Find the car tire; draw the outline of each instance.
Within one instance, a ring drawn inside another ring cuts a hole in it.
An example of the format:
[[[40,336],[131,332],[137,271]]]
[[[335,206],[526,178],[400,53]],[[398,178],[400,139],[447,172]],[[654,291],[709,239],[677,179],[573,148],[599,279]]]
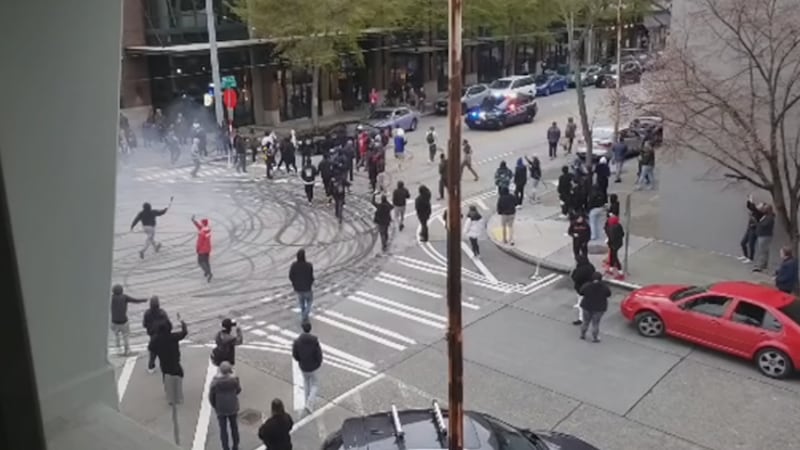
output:
[[[534,119],[534,115],[536,115],[532,112],[529,112],[526,117],[525,120],[526,123],[532,123]]]
[[[765,376],[776,379],[784,379],[790,376],[794,373],[794,369],[792,361],[786,353],[773,347],[767,347],[758,351],[755,357],[755,364],[759,371]]]
[[[661,337],[665,332],[666,328],[662,318],[652,311],[647,311],[636,314],[635,319],[636,327],[639,334],[645,337]]]
[[[417,119],[413,119],[410,124],[410,131],[414,131],[417,129],[417,125],[418,125]]]

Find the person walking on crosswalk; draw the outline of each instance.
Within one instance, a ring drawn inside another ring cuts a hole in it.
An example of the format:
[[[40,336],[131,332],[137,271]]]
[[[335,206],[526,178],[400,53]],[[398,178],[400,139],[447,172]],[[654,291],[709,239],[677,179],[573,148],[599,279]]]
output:
[[[199,171],[201,166],[200,142],[199,138],[196,137],[192,139],[191,150],[191,156],[193,164],[193,170],[191,171],[191,175],[193,178],[197,177]]]
[[[198,264],[203,271],[204,275],[209,283],[213,277],[210,264],[211,242],[211,229],[207,217],[198,222],[193,215],[191,220],[198,232],[196,246],[197,258]]]
[[[293,343],[292,350],[292,354],[302,373],[304,382],[305,413],[309,414],[313,411],[313,407],[316,399],[318,388],[318,380],[316,372],[321,366],[323,361],[323,356],[321,346],[317,337],[311,333],[312,326],[310,322],[305,321],[301,324],[303,333],[298,336]]]
[[[402,231],[404,228],[404,220],[407,202],[410,197],[410,193],[406,188],[403,181],[398,181],[397,186],[392,195],[392,204],[394,207],[393,213],[394,211],[395,220],[398,224],[398,231]]]
[[[143,205],[142,209],[135,217],[131,225],[131,232],[137,224],[141,222],[143,230],[146,236],[145,245],[139,252],[140,258],[143,259],[146,252],[151,245],[157,253],[161,247],[161,243],[156,242],[155,239],[156,226],[157,222],[156,218],[163,215],[168,211],[169,207],[159,210],[153,209],[150,203],[146,202]]]
[[[387,199],[386,195],[382,195],[380,202],[375,202],[374,205],[376,209],[374,215],[374,222],[377,226],[380,237],[382,250],[384,252],[388,251],[389,231],[392,220],[392,212],[393,206]]]
[[[155,369],[155,363],[157,356],[156,352],[152,350],[151,346],[162,324],[165,323],[171,328],[171,323],[165,311],[160,306],[159,297],[154,295],[150,298],[148,310],[144,313],[142,325],[150,339],[148,347],[149,355],[147,369],[149,373],[154,373]]]
[[[223,450],[231,450],[229,442],[228,429],[230,425],[230,437],[232,440],[233,450],[238,450],[240,439],[238,425],[239,401],[238,396],[242,390],[239,378],[234,374],[232,365],[228,361],[223,361],[219,366],[219,372],[213,379],[210,385],[209,390],[208,399],[218,418],[221,444]]]
[[[289,274],[289,278],[297,295],[299,306],[301,313],[301,321],[304,322],[308,321],[313,303],[313,294],[312,289],[314,281],[314,272],[313,265],[306,261],[306,253],[304,249],[297,250],[296,261],[290,267]]]
[[[130,331],[129,323],[127,313],[128,304],[133,303],[145,303],[148,299],[135,299],[125,294],[122,286],[117,284],[112,287],[111,310],[111,329],[115,336],[116,346],[120,356],[126,356],[130,355],[129,335]],[[121,339],[124,345],[124,351],[122,351],[121,344]]]
[[[469,241],[473,256],[477,258],[480,256],[480,249],[478,240],[483,230],[482,216],[475,205],[470,205],[467,215],[467,221],[465,225],[464,232]]]
[[[291,431],[294,425],[293,419],[285,410],[283,402],[276,397],[271,403],[271,416],[258,428],[258,436],[264,445],[266,450],[292,450]]]
[[[418,190],[418,195],[415,200],[415,210],[420,226],[419,238],[421,242],[427,242],[429,238],[428,222],[432,213],[431,199],[432,195],[431,191],[425,185],[421,185]]]
[[[463,176],[464,169],[468,169],[472,174],[476,182],[480,179],[478,175],[472,166],[472,159],[473,151],[471,146],[467,139],[464,139],[462,145],[462,152],[461,173]]]

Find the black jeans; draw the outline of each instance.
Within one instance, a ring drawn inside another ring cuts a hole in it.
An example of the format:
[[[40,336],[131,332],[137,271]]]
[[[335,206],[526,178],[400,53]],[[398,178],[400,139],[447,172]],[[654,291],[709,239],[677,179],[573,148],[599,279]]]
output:
[[[313,201],[314,188],[314,184],[309,184],[304,186],[306,196],[308,201],[311,202]]]
[[[562,195],[563,196],[559,196],[559,197],[561,204],[561,211],[562,215],[567,215],[570,209],[570,198]]]
[[[335,198],[334,200],[335,216],[338,220],[338,223],[341,224],[343,220],[343,213],[344,199]]]
[[[233,446],[232,447],[233,450],[238,450],[239,446],[240,438],[237,419],[237,415],[230,415],[228,416],[218,416],[218,420],[220,433],[220,437],[223,450],[232,450],[229,445],[228,424],[230,424],[230,434]]]
[[[435,144],[429,144],[429,156],[430,162],[434,162],[437,151],[437,148]]]
[[[574,137],[567,137],[567,148],[566,153],[569,154],[571,153],[574,141]]]
[[[236,168],[237,172],[246,172],[246,153],[237,153],[237,161]]]
[[[265,160],[266,170],[266,174],[267,178],[271,179],[272,177],[272,171],[274,163],[274,159],[272,158],[268,158]]]
[[[744,256],[752,261],[754,258],[757,238],[756,234],[753,229],[748,227],[740,243]]]
[[[479,246],[477,238],[470,237],[469,240],[472,251],[474,255],[475,256],[479,256],[480,252]]]
[[[609,247],[609,266],[618,270],[622,269],[621,261],[620,263],[618,253],[619,249],[615,248]]]
[[[149,353],[148,363],[147,367],[150,371],[151,370],[155,369],[155,364],[157,357],[157,356],[154,352],[150,350]],[[152,343],[154,336],[150,336],[150,343]],[[149,349],[149,344],[148,347]]]
[[[550,158],[555,158],[557,155],[557,142],[548,142],[549,148],[548,152]]]
[[[388,248],[389,232],[389,225],[378,224],[377,226],[380,237],[382,248],[385,252]]]
[[[207,276],[211,274],[210,259],[210,253],[198,253],[197,258],[198,264],[203,271],[204,275]]]
[[[427,242],[429,238],[428,222],[429,218],[430,217],[419,217],[418,215],[418,217],[420,224],[421,229],[420,230],[420,240],[423,242]]]
[[[584,241],[580,241],[576,239],[573,239],[573,253],[576,259],[580,256],[588,257],[588,242]]]
[[[445,191],[447,187],[447,185],[444,179],[440,177],[439,182],[438,188],[439,194],[439,198],[442,199],[444,198]]]
[[[517,205],[521,205],[523,203],[524,199],[524,192],[525,184],[520,184],[522,185],[515,185],[515,193],[516,203]]]

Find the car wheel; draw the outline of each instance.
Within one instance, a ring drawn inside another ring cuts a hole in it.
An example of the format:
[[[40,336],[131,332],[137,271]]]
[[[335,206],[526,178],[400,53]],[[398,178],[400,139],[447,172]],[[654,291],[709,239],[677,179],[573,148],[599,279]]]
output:
[[[642,336],[649,337],[659,337],[663,335],[665,331],[665,326],[663,320],[656,314],[649,311],[636,314],[635,321],[638,331]]]
[[[534,113],[530,112],[529,112],[526,117],[525,122],[528,123],[532,123],[534,119]]]
[[[410,131],[415,131],[417,128],[417,119],[413,119],[410,124]]]
[[[759,351],[756,355],[755,360],[757,367],[761,373],[771,378],[782,379],[791,375],[794,371],[792,362],[788,355],[782,351],[771,347],[767,347]]]

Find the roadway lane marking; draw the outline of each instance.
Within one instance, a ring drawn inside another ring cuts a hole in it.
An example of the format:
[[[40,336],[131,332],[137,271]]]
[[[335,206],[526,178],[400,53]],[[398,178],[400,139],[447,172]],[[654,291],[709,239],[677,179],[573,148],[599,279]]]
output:
[[[412,265],[422,267],[426,267],[433,270],[445,271],[445,274],[447,269],[447,264],[445,259],[443,265],[438,265],[400,255],[395,255],[394,258]],[[481,281],[486,281],[486,278],[479,274],[468,269],[462,267],[462,275]]]
[[[489,211],[489,207],[486,205],[482,199],[478,199],[474,201],[480,208],[486,211]]]
[[[126,359],[124,365],[117,383],[118,399],[119,403],[121,403],[132,375],[137,360],[137,356],[131,356]]]
[[[297,362],[292,357],[292,369],[293,391],[293,407],[294,411],[303,411],[306,407],[305,395],[304,388],[304,381],[303,374]]]
[[[194,450],[205,450],[208,433],[208,429],[211,415],[211,406],[208,397],[211,383],[218,369],[209,361],[201,398],[200,400],[201,404],[191,449]]]
[[[316,320],[334,327],[364,338],[371,341],[399,351],[404,351],[407,347],[371,333],[367,332],[325,316],[325,315],[318,314],[314,316]],[[293,308],[292,311],[299,313],[301,309],[297,308]]]
[[[325,344],[321,344],[322,349],[332,354],[340,357],[351,362],[353,362],[365,368],[374,369],[375,364],[357,357],[348,353]],[[295,339],[299,336],[299,334],[279,327],[275,325],[268,325],[267,328],[290,338]]]
[[[414,307],[398,302],[394,301],[363,291],[357,291],[355,295],[374,301],[389,305],[399,309],[415,313],[421,316],[426,317],[443,322],[447,322],[447,317],[422,309]]]
[[[263,337],[267,336],[267,333],[262,330],[258,329],[255,329],[251,331],[251,333],[261,337]]]
[[[426,325],[439,329],[445,329],[445,320],[432,314],[435,320],[424,318],[413,314],[413,312],[431,314],[426,311],[424,311],[384,299],[380,301],[374,300],[369,300],[353,295],[351,295],[346,298],[351,301],[401,317]]]
[[[529,295],[533,293],[557,282],[564,278],[563,275],[558,275],[551,278],[546,282],[542,282],[523,291],[522,294]]]
[[[499,283],[499,281],[489,270],[481,260],[474,256],[469,246],[466,242],[462,240],[461,243],[461,247],[464,252],[473,263],[486,278],[489,282],[494,283]]]
[[[366,378],[377,373],[377,371],[363,366],[350,360],[328,353],[323,352],[323,364],[327,364],[337,368],[357,374]],[[269,336],[266,338],[278,344],[267,344],[282,350],[283,351],[287,351],[292,355],[292,341],[286,339],[278,336]]]
[[[388,278],[383,277],[379,275],[373,279],[379,282],[404,289],[410,292],[412,292],[432,298],[437,299],[443,298],[442,295],[423,289],[412,286],[407,285],[402,282],[398,282]]]
[[[365,328],[380,333],[411,345],[417,345],[416,341],[393,331],[353,318],[331,310],[326,310],[322,312],[329,316],[364,327]]]
[[[258,342],[257,343],[245,344],[239,346],[240,348],[254,350],[263,351],[285,355],[292,356],[292,351],[284,345],[279,345],[270,343]],[[377,372],[373,371],[369,372],[365,369],[359,370],[338,362],[328,360],[324,360],[323,364],[353,373],[364,378],[368,378],[375,375]],[[273,338],[271,335],[269,339]]]

